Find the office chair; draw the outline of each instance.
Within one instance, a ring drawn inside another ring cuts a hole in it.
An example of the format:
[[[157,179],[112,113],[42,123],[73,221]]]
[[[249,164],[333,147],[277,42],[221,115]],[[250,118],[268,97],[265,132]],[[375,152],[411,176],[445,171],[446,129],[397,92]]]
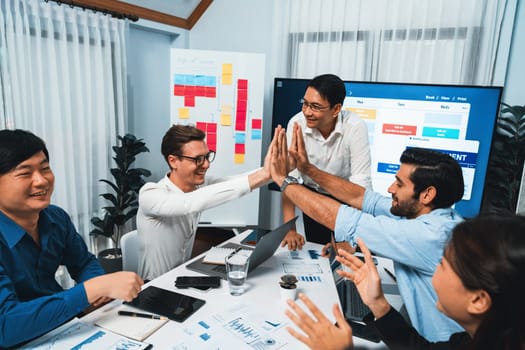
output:
[[[139,255],[139,249],[138,234],[137,230],[133,230],[123,235],[121,239],[122,260],[123,266],[123,271],[129,271],[136,272],[138,271]]]

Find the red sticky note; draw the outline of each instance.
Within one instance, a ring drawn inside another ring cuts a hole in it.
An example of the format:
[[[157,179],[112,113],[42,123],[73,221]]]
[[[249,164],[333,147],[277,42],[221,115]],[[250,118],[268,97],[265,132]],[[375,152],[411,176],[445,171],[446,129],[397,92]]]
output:
[[[262,127],[262,119],[252,119],[252,129],[261,129]]]
[[[245,144],[235,144],[235,154],[245,154]]]
[[[248,87],[248,80],[244,79],[238,79],[237,84],[238,89],[245,89],[245,91]]]
[[[184,95],[184,106],[187,107],[194,107],[195,105],[195,96],[190,96],[186,95],[185,97]]]
[[[183,96],[185,91],[185,86],[183,85],[174,85],[174,95],[177,96]]]

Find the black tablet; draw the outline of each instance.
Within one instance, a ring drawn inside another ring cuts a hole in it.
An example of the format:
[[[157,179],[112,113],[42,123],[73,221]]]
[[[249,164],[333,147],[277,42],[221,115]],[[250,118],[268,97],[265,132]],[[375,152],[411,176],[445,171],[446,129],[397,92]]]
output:
[[[168,317],[170,319],[181,323],[206,303],[205,301],[200,299],[152,286],[149,286],[141,291],[137,297],[130,302],[124,302],[127,304],[152,313]]]

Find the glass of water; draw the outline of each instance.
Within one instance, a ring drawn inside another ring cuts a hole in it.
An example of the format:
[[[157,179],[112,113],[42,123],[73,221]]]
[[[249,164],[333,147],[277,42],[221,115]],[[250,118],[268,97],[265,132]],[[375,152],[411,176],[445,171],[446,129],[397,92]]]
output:
[[[246,286],[246,278],[248,273],[250,252],[245,250],[241,250],[231,254],[227,257],[225,259],[226,268],[230,294],[236,296],[241,295],[245,292]]]

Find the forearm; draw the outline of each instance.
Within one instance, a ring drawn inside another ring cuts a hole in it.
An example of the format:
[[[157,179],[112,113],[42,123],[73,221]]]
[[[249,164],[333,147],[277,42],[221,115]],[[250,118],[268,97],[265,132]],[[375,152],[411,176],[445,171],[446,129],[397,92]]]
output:
[[[261,168],[248,175],[248,179],[249,185],[251,190],[258,188],[268,183],[271,179],[270,173],[266,170],[263,168]]]
[[[302,173],[309,177],[323,188],[327,192],[340,201],[346,203],[354,208],[361,209],[365,192],[365,188],[349,181],[323,171],[311,164],[302,169]]]
[[[370,309],[376,319],[378,319],[382,317],[387,314],[390,310],[391,306],[388,302],[383,294],[381,297],[367,305]]]
[[[203,186],[196,190],[191,192],[185,192],[168,191],[163,188],[158,188],[151,186],[142,188],[139,197],[139,205],[140,209],[145,215],[152,216],[178,216],[187,215],[217,206],[230,200],[238,198],[250,191],[250,186],[247,175],[232,178],[227,181]]]
[[[59,326],[70,319],[74,317],[87,307],[89,306],[86,299],[83,285],[80,284],[68,290],[49,296],[39,298],[24,302],[14,301],[2,303],[0,307],[0,348],[7,347],[11,347],[15,345],[41,335]]]
[[[305,213],[313,219],[330,229],[334,231],[336,218],[340,203],[330,198],[307,189],[301,185],[290,185],[286,187],[285,194],[292,203],[293,203]]]
[[[282,193],[282,204],[283,218],[283,222],[286,222],[290,220],[295,217],[295,206],[294,204],[288,197],[285,193]]]

